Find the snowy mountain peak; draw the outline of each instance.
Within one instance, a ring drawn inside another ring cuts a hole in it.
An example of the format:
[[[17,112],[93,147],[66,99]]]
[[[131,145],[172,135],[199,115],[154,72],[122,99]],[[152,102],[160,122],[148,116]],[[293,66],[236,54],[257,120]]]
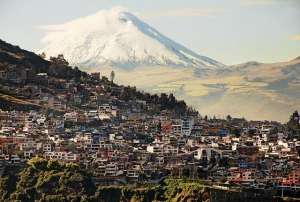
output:
[[[49,56],[55,56],[62,53],[68,59],[71,64],[88,67],[97,67],[106,64],[118,67],[135,67],[141,65],[162,65],[180,67],[194,67],[204,69],[218,69],[226,66],[214,60],[204,56],[201,56],[168,38],[123,8],[118,7],[107,10],[102,10],[92,15],[84,17],[59,25],[52,25],[43,27],[46,31],[46,35],[42,40],[43,48],[38,52],[44,52]]]

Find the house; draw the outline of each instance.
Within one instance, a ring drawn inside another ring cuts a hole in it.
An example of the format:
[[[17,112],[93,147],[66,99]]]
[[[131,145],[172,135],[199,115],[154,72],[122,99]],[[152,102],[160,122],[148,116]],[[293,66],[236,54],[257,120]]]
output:
[[[283,184],[281,185],[290,186],[299,186],[300,184],[300,168],[296,168],[296,169],[291,171],[288,175],[288,176],[283,178],[281,183]]]
[[[105,176],[117,176],[118,172],[119,171],[116,163],[110,163],[106,165],[105,170]]]
[[[69,112],[64,114],[64,118],[66,121],[77,122],[78,114],[76,111],[72,111],[74,112]]]
[[[43,152],[51,152],[52,150],[52,145],[49,143],[45,143],[45,145],[44,143],[42,147],[43,149],[42,148]]]
[[[187,117],[185,117],[181,119],[181,135],[184,136],[190,136],[193,126],[194,122],[193,120]]]
[[[150,153],[154,153],[159,154],[163,153],[163,147],[161,145],[157,144],[153,145],[148,145],[146,151]]]
[[[139,165],[134,165],[129,169],[127,171],[126,176],[133,179],[137,180],[137,179],[139,176],[141,172],[141,166]]]
[[[172,127],[172,133],[178,135],[180,135],[182,130],[181,129],[181,125],[179,124],[173,124]]]

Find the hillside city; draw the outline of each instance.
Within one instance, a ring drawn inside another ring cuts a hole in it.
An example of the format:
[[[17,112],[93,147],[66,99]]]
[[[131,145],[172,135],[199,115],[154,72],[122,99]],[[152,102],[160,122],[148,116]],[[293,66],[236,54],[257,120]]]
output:
[[[117,85],[114,81],[118,75],[112,71],[110,78],[102,76],[101,72],[87,73],[80,71],[77,67],[71,68],[62,54],[44,61],[45,55],[36,55],[1,41],[0,54],[0,174],[4,175],[10,167],[25,167],[27,160],[37,157],[68,163],[72,162],[89,171],[95,184],[102,185],[135,184],[156,184],[169,177],[180,179],[201,180],[208,185],[227,187],[241,187],[257,189],[278,189],[279,193],[299,197],[300,177],[300,115],[296,110],[285,124],[273,121],[249,121],[244,118],[236,118],[229,115],[224,119],[206,116],[187,106],[185,102],[177,100],[172,94],[150,94],[129,86]]]

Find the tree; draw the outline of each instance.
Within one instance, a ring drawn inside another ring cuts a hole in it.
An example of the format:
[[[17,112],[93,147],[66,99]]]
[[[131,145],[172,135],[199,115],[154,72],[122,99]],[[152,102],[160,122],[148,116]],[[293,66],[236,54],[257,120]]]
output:
[[[110,77],[112,84],[113,82],[113,81],[115,77],[115,72],[113,71],[111,71]]]
[[[43,52],[40,54],[38,55],[43,59],[47,58],[46,57],[46,56],[45,52]]]
[[[291,115],[290,120],[290,122],[294,122],[294,123],[299,125],[299,122],[300,116],[297,110]]]
[[[17,175],[20,178],[14,183],[10,183],[6,180],[7,185],[2,186],[2,181],[0,178],[0,188],[4,188],[6,192],[2,192],[2,198],[6,201],[29,201],[27,202],[41,201],[90,201],[95,193],[95,186],[90,175],[86,170],[82,170],[79,165],[72,163],[65,163],[54,160],[48,160],[36,157],[27,162],[27,166],[20,171]],[[14,187],[7,187],[12,185]]]
[[[58,54],[57,58],[60,63],[66,66],[70,65],[69,64],[66,59],[65,59],[63,54]]]
[[[161,93],[160,99],[160,103],[162,110],[166,109],[168,106],[167,107],[168,103],[168,98],[167,94],[163,93]]]
[[[291,116],[290,119],[287,124],[287,127],[290,139],[291,138],[295,138],[300,137],[300,116],[298,112],[299,111],[295,111]]]
[[[54,64],[58,65],[67,66],[69,65],[68,61],[65,59],[63,54],[58,54],[58,56],[56,57],[50,57],[50,61]]]
[[[232,118],[230,115],[227,115],[226,120],[229,122],[231,122]]]
[[[176,99],[172,93],[170,95],[169,93],[168,101],[168,105],[170,109],[173,109],[174,108],[176,103]]]

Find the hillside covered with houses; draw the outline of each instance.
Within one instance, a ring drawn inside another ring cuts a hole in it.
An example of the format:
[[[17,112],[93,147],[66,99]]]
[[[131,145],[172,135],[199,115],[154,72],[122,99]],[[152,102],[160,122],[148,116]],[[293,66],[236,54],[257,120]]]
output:
[[[76,169],[88,171],[89,178],[95,186],[103,186],[137,184],[160,184],[167,178],[198,180],[208,186],[218,185],[224,188],[270,189],[275,196],[299,197],[300,177],[300,115],[296,110],[285,124],[272,121],[249,121],[243,118],[235,118],[228,115],[226,119],[211,118],[204,116],[170,94],[150,94],[129,86],[119,85],[113,82],[114,74],[109,79],[98,72],[89,74],[69,65],[62,55],[45,60],[45,55],[37,55],[0,40],[0,175],[5,178],[10,169],[27,168],[31,158],[35,157],[62,162],[76,164]],[[12,197],[8,193],[2,197]],[[89,190],[83,190],[88,194]]]

